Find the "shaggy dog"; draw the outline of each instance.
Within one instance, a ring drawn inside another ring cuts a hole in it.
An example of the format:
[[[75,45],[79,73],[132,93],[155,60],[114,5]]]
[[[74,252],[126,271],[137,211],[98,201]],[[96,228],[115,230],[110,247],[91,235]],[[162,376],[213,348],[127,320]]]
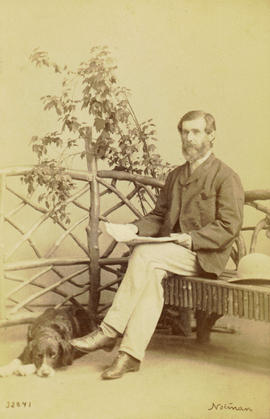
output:
[[[82,356],[82,353],[73,348],[69,343],[70,339],[80,337],[94,330],[95,326],[88,312],[80,307],[71,306],[67,308],[59,309],[49,308],[28,327],[27,344],[20,356],[5,366],[0,367],[0,377],[5,377],[13,374],[23,376],[35,373],[41,377],[46,377],[54,375],[54,369],[64,366],[71,365],[74,359]]]

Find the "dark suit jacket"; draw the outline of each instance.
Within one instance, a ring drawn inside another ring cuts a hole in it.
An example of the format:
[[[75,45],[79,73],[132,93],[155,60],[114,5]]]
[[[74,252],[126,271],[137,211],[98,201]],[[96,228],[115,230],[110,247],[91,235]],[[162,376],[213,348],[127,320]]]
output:
[[[139,229],[139,235],[148,236],[165,236],[176,231],[190,234],[192,238],[193,249],[196,253],[200,266],[204,272],[212,274],[215,278],[220,275],[225,268],[230,255],[233,242],[238,235],[242,225],[244,197],[244,192],[238,175],[224,163],[211,154],[208,159],[204,162],[189,176],[189,164],[186,163],[170,172],[158,198],[155,208],[152,212],[135,222]]]

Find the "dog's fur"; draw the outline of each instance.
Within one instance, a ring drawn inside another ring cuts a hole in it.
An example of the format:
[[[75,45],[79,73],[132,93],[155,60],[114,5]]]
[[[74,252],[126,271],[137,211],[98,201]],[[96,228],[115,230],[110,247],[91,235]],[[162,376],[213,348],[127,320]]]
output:
[[[74,338],[80,337],[94,330],[95,325],[88,312],[80,307],[70,306],[70,307],[56,310],[53,308],[48,309],[31,324],[28,329],[27,340],[27,344],[20,356],[7,365],[0,368],[0,377],[3,377],[14,374],[19,375],[27,375],[35,373],[39,376],[46,377],[54,375],[54,369],[60,367],[72,364],[73,360],[83,355],[83,354],[72,347],[69,341]]]

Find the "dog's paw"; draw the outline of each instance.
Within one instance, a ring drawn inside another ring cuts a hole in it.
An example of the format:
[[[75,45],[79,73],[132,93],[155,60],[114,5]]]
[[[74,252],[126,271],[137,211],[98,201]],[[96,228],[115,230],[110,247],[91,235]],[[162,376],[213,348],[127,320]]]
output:
[[[20,376],[27,376],[35,373],[36,371],[36,366],[33,364],[28,364],[26,365],[22,365],[17,368],[14,372],[15,375]]]
[[[0,367],[0,377],[6,377],[12,375],[17,368],[21,365],[21,361],[19,359],[15,359],[8,364],[4,366]]]
[[[11,366],[7,365],[6,366],[0,367],[0,377],[5,377],[9,376],[13,374],[13,369],[9,367]]]

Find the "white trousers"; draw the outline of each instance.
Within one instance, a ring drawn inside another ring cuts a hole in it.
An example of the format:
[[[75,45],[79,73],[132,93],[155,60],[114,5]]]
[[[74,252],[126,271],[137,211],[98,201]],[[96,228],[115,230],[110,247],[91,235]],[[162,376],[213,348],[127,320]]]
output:
[[[119,350],[127,353],[139,360],[143,359],[148,344],[153,334],[162,311],[164,300],[162,281],[167,272],[171,272],[185,276],[199,275],[199,266],[195,253],[175,243],[160,243],[158,244],[145,244],[136,246],[130,257],[126,273],[116,294],[112,305],[104,319],[104,323],[112,327],[124,336],[123,337]]]

